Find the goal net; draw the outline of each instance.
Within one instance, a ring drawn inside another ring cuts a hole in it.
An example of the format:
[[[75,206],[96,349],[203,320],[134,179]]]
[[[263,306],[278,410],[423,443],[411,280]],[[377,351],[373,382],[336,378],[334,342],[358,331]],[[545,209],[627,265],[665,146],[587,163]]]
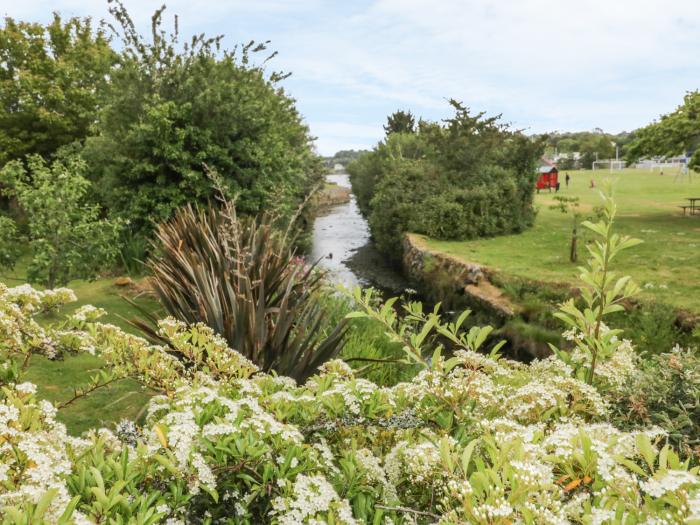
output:
[[[600,160],[592,162],[592,169],[594,170],[609,169],[610,171],[617,170],[623,170],[626,166],[626,161],[622,160],[614,160],[610,159],[608,160]]]

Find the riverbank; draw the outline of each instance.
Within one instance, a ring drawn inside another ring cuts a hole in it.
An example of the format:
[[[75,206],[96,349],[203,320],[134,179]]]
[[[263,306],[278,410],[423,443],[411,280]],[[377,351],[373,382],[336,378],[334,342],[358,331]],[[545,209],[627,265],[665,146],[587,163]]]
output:
[[[475,312],[474,321],[496,327],[493,336],[508,340],[507,352],[512,357],[524,360],[550,355],[549,344],[564,344],[560,336],[563,326],[554,316],[559,304],[569,298],[578,296],[577,282],[545,281],[538,279],[535,271],[529,277],[514,274],[435,249],[430,239],[419,235],[407,234],[404,241],[403,268],[420,293],[433,302],[440,302],[455,310],[470,308]],[[628,310],[609,317],[611,325],[624,330],[624,337],[632,340],[641,352],[653,354],[668,350],[676,344],[695,347],[700,344],[699,317],[692,312],[648,298],[648,294],[628,304]]]
[[[327,188],[338,188],[335,195],[340,195],[340,189],[348,196],[346,201],[320,208],[313,224],[311,249],[309,256],[312,261],[317,262],[320,268],[328,271],[330,281],[350,287],[359,286],[371,286],[384,290],[389,294],[399,295],[409,285],[398,269],[391,266],[377,250],[371,240],[368,226],[357,205],[355,197],[352,192],[348,173],[334,173],[327,176]]]
[[[316,194],[314,203],[317,208],[322,209],[347,203],[351,200],[351,189],[332,182],[327,182],[321,190]]]

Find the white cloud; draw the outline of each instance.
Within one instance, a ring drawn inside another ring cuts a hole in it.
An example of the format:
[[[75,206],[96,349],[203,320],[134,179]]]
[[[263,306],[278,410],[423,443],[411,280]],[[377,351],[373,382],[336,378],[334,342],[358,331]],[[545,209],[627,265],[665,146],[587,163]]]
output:
[[[450,111],[444,99],[453,96],[478,111],[503,114],[505,120],[532,131],[603,128],[612,131],[638,127],[679,104],[685,91],[700,87],[700,0],[374,0],[342,3],[328,0],[237,0],[233,1],[171,0],[167,11],[180,13],[182,32],[228,33],[228,44],[255,38],[272,38],[272,47],[281,52],[273,67],[294,72],[287,84],[318,138],[319,151],[333,153],[329,149],[366,145],[381,136],[381,126],[389,112],[401,107],[432,119],[443,118]],[[20,3],[0,0],[0,12],[27,19],[55,9],[106,17],[106,4],[101,0],[30,0]],[[125,1],[145,29],[151,13],[162,0]]]
[[[318,151],[324,155],[331,155],[335,152],[344,149],[369,149],[384,136],[384,131],[381,124],[373,125],[368,125],[352,124],[341,122],[311,122],[309,125],[313,135],[317,137],[316,146]]]

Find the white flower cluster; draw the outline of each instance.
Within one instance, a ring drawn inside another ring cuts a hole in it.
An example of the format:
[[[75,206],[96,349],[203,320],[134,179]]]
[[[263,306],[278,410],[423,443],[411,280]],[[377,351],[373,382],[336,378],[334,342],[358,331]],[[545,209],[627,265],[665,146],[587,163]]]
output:
[[[202,325],[188,326],[169,319],[160,324],[161,331],[193,367],[187,367],[164,349],[96,320],[100,311],[85,307],[78,310],[63,333],[39,327],[31,316],[70,295],[62,292],[47,295],[24,288],[10,292],[0,285],[0,356],[5,362],[17,353],[43,351],[47,339],[58,348],[84,349],[90,344],[109,365],[165,393],[151,399],[143,429],[128,421],[118,424],[115,434],[99,428],[76,440],[55,420],[56,410],[49,402],[36,400],[36,386],[13,377],[0,389],[0,520],[27,522],[41,499],[50,496],[44,514],[36,522],[56,523],[74,497],[80,503],[70,518],[75,523],[265,523],[290,524],[423,523],[430,517],[441,524],[494,523],[590,524],[629,523],[692,523],[700,517],[700,477],[669,448],[659,449],[662,429],[624,432],[605,422],[608,408],[597,390],[572,377],[572,368],[554,358],[523,364],[464,351],[457,353],[446,373],[439,362],[410,381],[386,389],[359,377],[342,361],[331,361],[304,384],[259,372],[255,366]],[[612,385],[616,372],[631,367],[625,341],[620,341],[619,360],[601,364],[602,373]],[[424,512],[425,520],[410,513],[411,509]]]
[[[308,476],[301,474],[296,479],[293,485],[292,494],[286,497],[280,496],[272,501],[273,509],[272,515],[278,515],[277,524],[282,525],[321,525],[329,522],[328,514],[332,515],[332,522],[341,525],[353,525],[358,522],[353,518],[351,510],[347,501],[340,498],[331,484],[321,475]]]
[[[640,482],[641,489],[646,493],[654,497],[659,498],[670,492],[674,492],[683,486],[690,487],[697,484],[697,477],[684,470],[667,470],[659,473],[645,481]]]
[[[72,454],[85,450],[87,441],[71,438],[66,432],[65,426],[55,421],[56,411],[52,404],[44,400],[37,402],[34,397],[36,386],[30,383],[23,383],[5,390],[5,397],[0,403],[0,509],[38,503],[47,492],[53,491],[54,495],[46,509],[45,523],[56,523],[70,501],[72,496],[66,484],[66,476],[73,471]],[[81,513],[74,513],[76,524],[82,517]],[[0,518],[4,513],[0,510]]]
[[[52,290],[39,291],[26,284],[10,289],[0,282],[0,365],[13,355],[34,353],[41,353],[51,358],[55,356],[60,345],[56,338],[57,333],[45,329],[35,321],[34,317],[39,314],[56,308],[62,305],[76,300],[75,294],[71,290],[63,288]]]

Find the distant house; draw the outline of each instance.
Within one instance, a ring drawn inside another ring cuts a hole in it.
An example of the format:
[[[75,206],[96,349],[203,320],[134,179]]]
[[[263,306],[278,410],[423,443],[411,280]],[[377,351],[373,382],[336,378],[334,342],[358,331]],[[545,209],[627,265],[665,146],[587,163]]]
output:
[[[545,159],[541,159],[540,165],[538,169],[538,178],[536,184],[536,188],[538,191],[542,189],[556,189],[558,184],[558,168],[552,163]]]

